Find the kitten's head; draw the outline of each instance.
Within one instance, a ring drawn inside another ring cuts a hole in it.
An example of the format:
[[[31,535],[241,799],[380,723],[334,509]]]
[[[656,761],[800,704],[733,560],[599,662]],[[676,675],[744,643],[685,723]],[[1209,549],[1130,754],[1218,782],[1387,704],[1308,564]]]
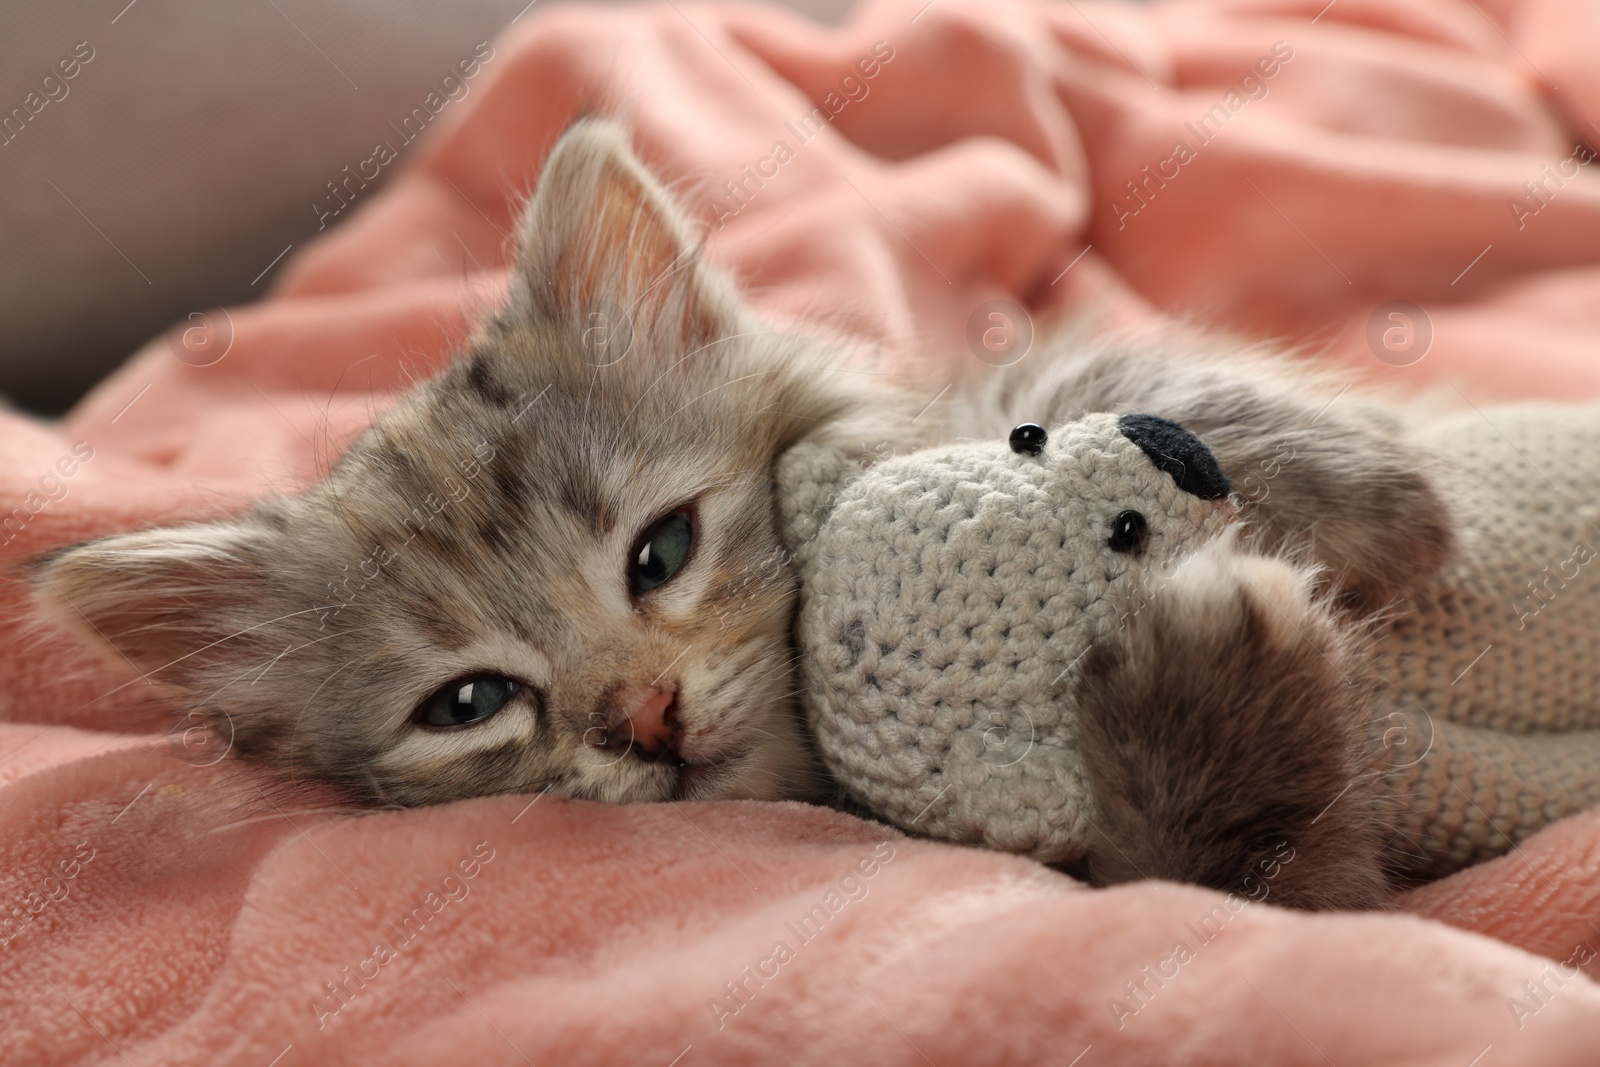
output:
[[[267,499],[236,519],[112,536],[59,551],[38,563],[34,586],[47,612],[174,689],[182,700],[226,721],[238,751],[297,779],[334,783],[358,803],[419,805],[479,794],[540,791],[612,801],[803,795],[814,773],[793,705],[790,642],[794,582],[773,524],[772,467],[780,451],[837,426],[856,408],[855,390],[800,342],[761,327],[700,258],[684,221],[612,122],[583,120],[556,143],[520,228],[521,254],[509,301],[450,367],[383,414],[322,481],[298,496]]]

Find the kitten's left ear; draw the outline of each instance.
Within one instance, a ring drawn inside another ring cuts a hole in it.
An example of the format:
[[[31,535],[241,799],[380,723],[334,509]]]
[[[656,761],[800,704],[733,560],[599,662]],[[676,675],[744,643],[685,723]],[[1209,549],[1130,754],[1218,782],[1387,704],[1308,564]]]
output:
[[[512,307],[548,321],[567,323],[583,331],[598,325],[611,330],[623,316],[627,328],[695,345],[739,332],[740,306],[731,286],[703,263],[691,225],[660,183],[633,153],[625,127],[612,120],[589,118],[573,123],[555,143],[519,227],[520,263],[513,281]]]

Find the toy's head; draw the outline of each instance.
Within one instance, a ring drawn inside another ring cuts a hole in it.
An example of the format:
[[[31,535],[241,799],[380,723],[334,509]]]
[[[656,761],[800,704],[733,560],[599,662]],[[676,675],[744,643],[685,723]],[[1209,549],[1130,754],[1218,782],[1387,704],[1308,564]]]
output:
[[[783,525],[803,583],[797,627],[807,714],[823,759],[848,794],[882,817],[914,833],[1032,855],[1047,862],[1076,860],[1086,849],[1093,806],[1079,752],[1075,694],[1081,663],[1095,642],[1114,631],[1166,569],[1225,528],[1235,515],[1227,481],[1205,444],[1176,424],[1153,416],[1096,414],[1052,430],[1020,425],[1007,441],[955,444],[888,459],[864,470],[836,451],[806,445],[784,455],[778,473]]]

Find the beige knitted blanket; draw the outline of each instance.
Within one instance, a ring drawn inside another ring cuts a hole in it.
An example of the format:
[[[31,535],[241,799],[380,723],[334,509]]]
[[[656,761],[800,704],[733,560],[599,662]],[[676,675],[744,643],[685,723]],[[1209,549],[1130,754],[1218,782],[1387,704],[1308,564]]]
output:
[[[1438,875],[1498,854],[1555,819],[1600,802],[1600,469],[1600,408],[1539,404],[1472,411],[1427,425],[1416,438],[1447,461],[1441,475],[1448,483],[1462,525],[1461,550],[1456,562],[1402,606],[1377,641],[1376,671],[1387,684],[1375,726],[1385,760],[1382,786],[1396,802],[1397,836],[1391,847],[1416,858],[1420,874]]]

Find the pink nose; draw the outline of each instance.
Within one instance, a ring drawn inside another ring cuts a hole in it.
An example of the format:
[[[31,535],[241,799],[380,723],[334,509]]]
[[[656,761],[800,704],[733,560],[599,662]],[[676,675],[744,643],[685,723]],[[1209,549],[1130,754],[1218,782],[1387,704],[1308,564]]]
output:
[[[615,702],[611,723],[605,731],[601,748],[632,752],[648,761],[674,755],[678,724],[675,700],[675,689],[650,687],[642,689],[627,690],[620,694]]]

